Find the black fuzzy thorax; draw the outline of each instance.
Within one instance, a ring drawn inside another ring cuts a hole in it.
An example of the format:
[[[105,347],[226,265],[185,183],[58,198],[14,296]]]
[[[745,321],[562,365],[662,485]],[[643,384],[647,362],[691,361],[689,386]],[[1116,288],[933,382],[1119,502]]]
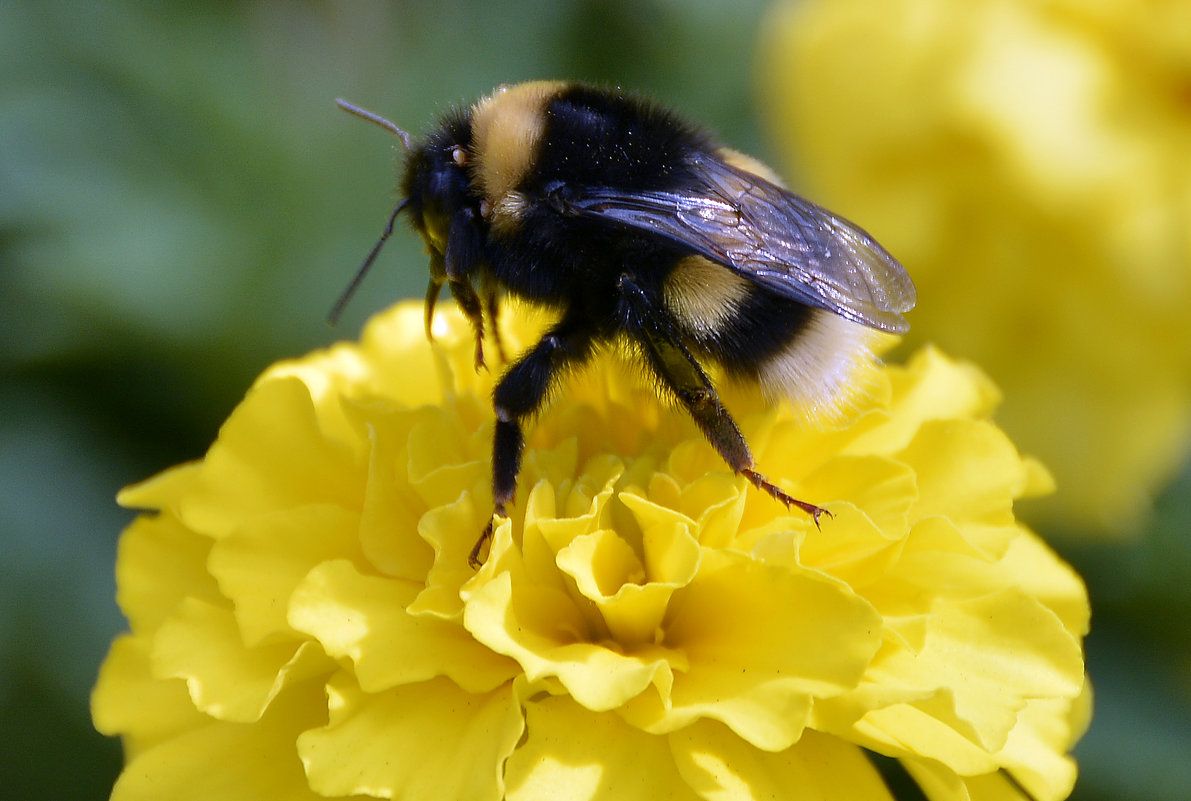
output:
[[[537,170],[524,181],[524,190],[531,192],[540,191],[555,180],[583,186],[613,186],[633,190],[674,188],[693,180],[688,164],[691,154],[712,152],[716,145],[710,136],[668,110],[638,96],[610,92],[579,84],[562,91],[548,103],[544,111],[546,122],[536,158]]]
[[[559,92],[544,108],[545,124],[532,170],[517,189],[529,198],[537,199],[515,237],[495,240],[490,250],[493,269],[502,285],[529,300],[567,309],[587,319],[590,326],[608,335],[630,330],[639,324],[623,304],[618,283],[626,275],[661,308],[663,286],[674,267],[693,251],[670,240],[632,229],[576,218],[562,218],[546,199],[554,192],[582,194],[585,188],[613,187],[631,191],[680,190],[701,184],[692,166],[693,157],[714,157],[718,147],[711,135],[645,99],[580,85]],[[731,321],[709,333],[677,329],[672,333],[699,354],[714,359],[740,378],[756,378],[759,364],[778,355],[807,326],[813,311],[808,307],[754,286]]]
[[[676,189],[697,182],[691,166],[692,155],[712,153],[716,145],[708,134],[643,98],[575,84],[554,95],[543,108],[544,126],[530,170],[517,188],[530,202],[516,232],[490,239],[488,260],[499,283],[527,300],[568,309],[587,318],[594,329],[610,334],[625,328],[624,309],[618,302],[618,280],[627,274],[659,301],[662,281],[689,249],[636,230],[561,215],[550,199],[555,193],[582,192],[588,188],[612,187],[630,191]]]

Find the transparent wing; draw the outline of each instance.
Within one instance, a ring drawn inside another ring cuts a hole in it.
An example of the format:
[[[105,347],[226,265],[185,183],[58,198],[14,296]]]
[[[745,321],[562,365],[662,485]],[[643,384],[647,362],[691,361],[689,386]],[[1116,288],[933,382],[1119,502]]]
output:
[[[564,213],[613,222],[661,235],[737,272],[776,293],[807,304],[821,307],[858,323],[898,334],[909,330],[901,313],[914,308],[917,290],[902,266],[866,232],[840,217],[749,172],[704,154],[692,162],[698,181],[683,190],[635,192],[600,187],[573,191],[559,204]]]

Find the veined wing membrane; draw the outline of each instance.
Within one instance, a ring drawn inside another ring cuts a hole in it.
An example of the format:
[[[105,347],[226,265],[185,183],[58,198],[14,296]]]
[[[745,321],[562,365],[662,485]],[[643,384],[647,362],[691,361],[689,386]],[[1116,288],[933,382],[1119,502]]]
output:
[[[616,223],[662,236],[745,276],[777,294],[834,312],[858,323],[894,333],[904,333],[909,327],[901,313],[912,309],[916,301],[915,287],[903,267],[865,231],[826,209],[714,157],[702,156],[691,164],[696,180],[690,187],[672,191],[632,191],[601,187],[579,190],[561,202],[565,213]]]

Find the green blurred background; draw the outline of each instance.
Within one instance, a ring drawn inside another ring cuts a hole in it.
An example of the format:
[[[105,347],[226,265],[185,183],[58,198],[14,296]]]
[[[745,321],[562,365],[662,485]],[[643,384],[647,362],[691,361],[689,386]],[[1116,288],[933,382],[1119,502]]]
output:
[[[426,262],[414,235],[395,236],[337,330],[326,328],[323,316],[377,236],[394,201],[394,140],[334,108],[340,94],[418,132],[454,103],[469,101],[499,83],[546,77],[583,78],[643,89],[711,126],[740,150],[769,156],[756,122],[752,55],[764,2],[632,0],[605,2],[219,2],[180,4],[11,0],[0,6],[0,634],[0,799],[105,799],[120,765],[120,747],[91,730],[87,697],[109,642],[123,627],[112,577],[118,533],[132,517],[112,500],[117,489],[175,463],[200,457],[255,375],[269,363],[355,334],[366,316],[401,296],[422,296]],[[1083,772],[1076,799],[1191,799],[1191,473],[1163,494],[1143,535],[1128,544],[1054,543],[1087,576],[1095,607],[1088,663],[1097,691],[1097,717],[1078,750]]]

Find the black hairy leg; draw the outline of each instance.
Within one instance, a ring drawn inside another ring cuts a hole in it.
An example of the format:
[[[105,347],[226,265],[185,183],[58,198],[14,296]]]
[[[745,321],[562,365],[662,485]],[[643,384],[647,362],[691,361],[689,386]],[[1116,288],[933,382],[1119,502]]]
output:
[[[481,263],[483,245],[481,232],[474,209],[463,207],[452,218],[448,233],[442,268],[454,298],[472,326],[475,336],[475,365],[477,372],[485,367],[482,342],[484,333],[483,306],[471,282]]]
[[[588,329],[565,316],[537,344],[514,363],[497,384],[493,396],[496,419],[493,448],[493,482],[494,516],[506,516],[506,505],[513,501],[524,442],[521,421],[539,411],[546,401],[554,381],[561,372],[586,360],[592,349],[591,333]],[[469,555],[469,564],[478,568],[480,551],[492,535],[494,522],[491,518]]]
[[[486,367],[483,352],[484,323],[481,303],[473,287],[469,283],[452,281],[449,285],[451,292],[464,316],[468,319],[474,332],[475,341],[474,360],[477,373]]]
[[[707,374],[692,354],[682,343],[663,308],[652,300],[629,276],[625,275],[619,279],[619,286],[627,306],[629,330],[643,350],[648,362],[663,385],[671,391],[692,417],[710,443],[732,469],[747,478],[752,484],[789,508],[795,506],[810,515],[818,528],[820,515],[832,516],[828,510],[790,496],[753,468],[754,462],[746,441],[737,424],[722,404]]]
[[[435,307],[442,288],[443,282],[441,278],[434,275],[432,270],[432,278],[429,283],[425,300],[424,313],[424,321],[426,337],[429,341],[433,341],[433,316]],[[432,269],[436,261],[432,259]]]
[[[784,504],[788,510],[793,505],[811,516],[816,528],[820,527],[820,515],[832,516],[831,512],[826,509],[795,498],[786,493],[778,487],[770,482],[761,474],[750,468],[738,471],[743,475],[757,488],[766,492],[776,500]]]
[[[507,361],[501,336],[498,316],[499,312],[499,300],[495,289],[489,286],[484,289],[485,299],[485,309],[491,326],[493,342],[496,348],[498,360],[503,364]]]

